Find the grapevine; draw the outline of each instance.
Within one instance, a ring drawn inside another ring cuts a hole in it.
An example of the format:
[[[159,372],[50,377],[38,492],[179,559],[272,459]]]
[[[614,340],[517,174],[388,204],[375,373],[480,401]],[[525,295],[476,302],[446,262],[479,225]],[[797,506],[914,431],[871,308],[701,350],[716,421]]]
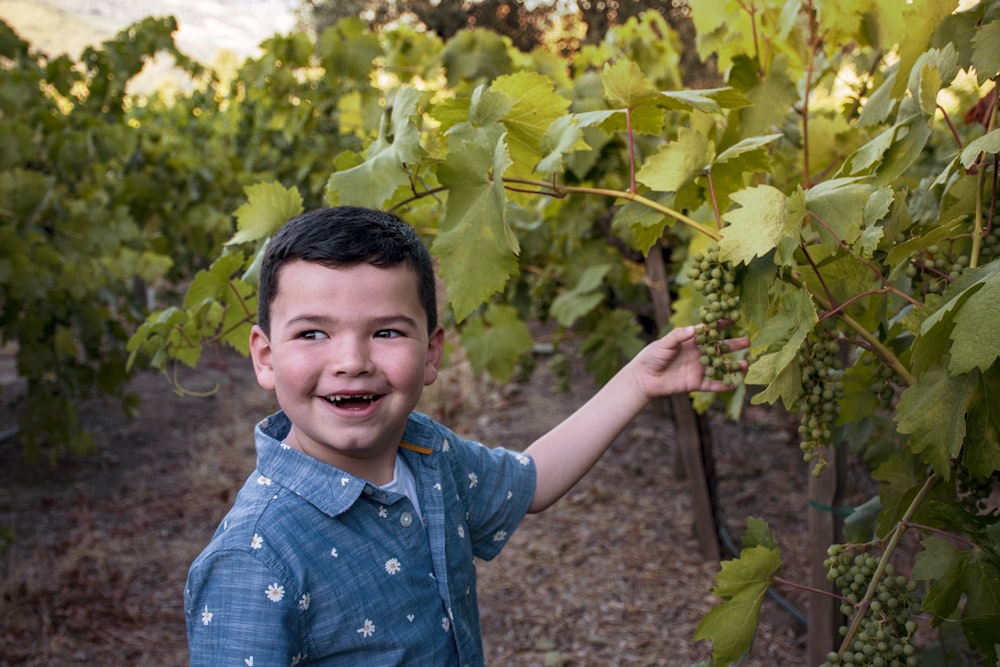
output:
[[[700,329],[695,339],[702,353],[700,359],[707,377],[714,379],[725,379],[732,382],[738,380],[738,363],[726,355],[729,351],[725,341],[732,333],[735,321],[740,318],[739,297],[735,272],[732,266],[719,259],[719,244],[713,242],[702,252],[695,253],[692,257],[694,264],[686,273],[694,289],[703,295],[706,303],[699,308]]]
[[[852,638],[843,653],[832,652],[823,667],[838,665],[852,665],[876,667],[916,667],[920,664],[913,641],[917,628],[914,617],[920,609],[916,583],[897,573],[892,563],[886,564],[882,577],[877,582],[874,595],[865,609],[861,604],[877,570],[879,558],[868,552],[865,545],[831,545],[824,564],[828,569],[828,579],[835,584],[843,596],[842,613],[849,618],[862,614],[857,634]],[[841,634],[846,634],[849,626],[841,626]]]

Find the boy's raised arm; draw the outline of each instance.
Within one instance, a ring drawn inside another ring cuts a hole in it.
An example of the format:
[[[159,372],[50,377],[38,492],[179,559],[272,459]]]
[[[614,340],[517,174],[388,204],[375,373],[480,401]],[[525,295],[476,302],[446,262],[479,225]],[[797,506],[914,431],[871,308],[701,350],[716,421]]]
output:
[[[524,452],[534,460],[537,471],[536,491],[528,512],[540,512],[558,500],[587,473],[621,432],[653,398],[694,391],[723,391],[733,387],[721,381],[707,379],[699,362],[700,353],[695,342],[695,327],[676,329],[647,346],[580,408],[557,426],[530,445]],[[744,349],[750,345],[746,338],[727,340],[730,350]]]

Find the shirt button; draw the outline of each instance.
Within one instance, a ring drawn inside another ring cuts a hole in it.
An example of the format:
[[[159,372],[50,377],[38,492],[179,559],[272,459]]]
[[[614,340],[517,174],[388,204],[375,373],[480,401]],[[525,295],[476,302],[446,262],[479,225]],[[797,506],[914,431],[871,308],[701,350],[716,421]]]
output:
[[[400,516],[400,523],[404,528],[408,527],[412,524],[413,520],[413,515],[409,512],[403,512]]]
[[[369,496],[374,494],[374,489],[370,486],[366,485],[363,491],[364,494]]]

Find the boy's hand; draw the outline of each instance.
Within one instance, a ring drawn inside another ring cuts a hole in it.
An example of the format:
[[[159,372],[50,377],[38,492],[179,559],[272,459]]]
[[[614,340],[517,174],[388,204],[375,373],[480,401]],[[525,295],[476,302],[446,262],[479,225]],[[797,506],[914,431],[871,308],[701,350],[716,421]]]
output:
[[[651,343],[638,354],[629,365],[640,390],[648,399],[693,391],[717,392],[732,389],[734,385],[705,377],[704,368],[699,361],[701,354],[695,340],[697,327],[691,326],[673,330],[665,336]],[[742,337],[723,341],[731,352],[749,347],[749,338]],[[746,372],[747,361],[740,361],[740,372]]]

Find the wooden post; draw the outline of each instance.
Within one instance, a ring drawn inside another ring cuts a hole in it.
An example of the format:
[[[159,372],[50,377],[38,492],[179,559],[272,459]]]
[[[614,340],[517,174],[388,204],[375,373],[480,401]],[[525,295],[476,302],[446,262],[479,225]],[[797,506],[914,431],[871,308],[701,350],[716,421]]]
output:
[[[691,495],[695,519],[695,530],[703,556],[706,560],[720,561],[720,552],[716,512],[706,463],[713,461],[709,442],[703,438],[698,417],[694,410],[689,397],[676,395],[664,400],[665,411],[673,416],[678,449]],[[671,311],[671,300],[661,246],[655,245],[648,254],[645,265],[657,326],[662,332],[668,324]]]
[[[810,587],[836,594],[835,585],[827,580],[827,568],[823,565],[829,545],[843,542],[843,519],[837,512],[843,501],[846,473],[846,444],[835,449],[829,462],[821,477],[817,478],[809,473],[808,492],[809,505],[808,512]],[[808,664],[817,665],[826,662],[828,653],[839,646],[838,628],[842,623],[839,601],[833,597],[812,594],[808,608],[808,631],[807,642]]]

